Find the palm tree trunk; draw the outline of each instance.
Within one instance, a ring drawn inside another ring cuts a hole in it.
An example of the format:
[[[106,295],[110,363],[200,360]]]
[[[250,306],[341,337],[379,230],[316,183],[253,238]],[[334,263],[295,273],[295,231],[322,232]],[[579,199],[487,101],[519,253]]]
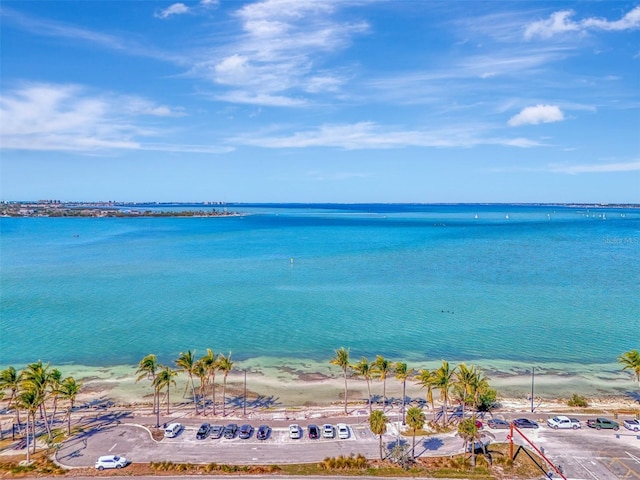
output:
[[[346,367],[343,371],[344,377],[345,390],[344,409],[346,415],[347,413],[347,402],[348,404],[347,396],[348,392],[347,385],[347,376]]]
[[[406,380],[403,381],[403,385],[402,396],[403,394],[402,403],[402,425],[405,425],[406,423],[405,412],[405,408],[406,388]]]
[[[29,439],[30,441],[29,422],[29,413],[27,413],[27,428],[26,435],[27,433],[26,440],[27,457],[26,459],[28,465],[30,462],[30,446]]]
[[[366,380],[367,381],[368,397],[368,403],[370,414],[372,411],[372,405],[371,396],[370,385],[370,381],[368,377]]]
[[[212,379],[212,398],[213,416],[217,415],[216,414],[216,410],[215,393],[215,375]]]
[[[226,376],[223,381],[223,417],[227,416],[226,415]]]

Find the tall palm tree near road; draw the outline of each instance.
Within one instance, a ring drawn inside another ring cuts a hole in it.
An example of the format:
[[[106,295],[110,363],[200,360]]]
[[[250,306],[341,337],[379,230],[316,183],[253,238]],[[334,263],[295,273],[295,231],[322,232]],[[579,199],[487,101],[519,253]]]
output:
[[[412,458],[415,459],[415,442],[416,434],[417,430],[421,430],[424,426],[426,419],[424,412],[420,408],[416,406],[411,406],[407,411],[407,416],[406,420],[407,424],[412,430],[413,435],[412,448]]]
[[[23,370],[21,386],[24,390],[33,391],[39,401],[38,407],[40,411],[40,415],[44,422],[47,432],[48,437],[50,440],[52,436],[46,409],[46,402],[48,394],[48,388],[50,383],[51,373],[49,370],[49,364],[45,365],[40,361],[30,364]]]
[[[30,462],[30,442],[33,446],[33,453],[35,454],[36,447],[35,434],[35,419],[36,413],[41,405],[43,398],[37,390],[33,388],[28,388],[21,391],[20,392],[17,397],[17,403],[20,408],[24,408],[27,412],[27,462]],[[31,417],[31,423],[28,421]]]
[[[153,406],[152,413],[157,413],[160,407],[159,406],[158,390],[155,386],[155,381],[156,373],[159,368],[159,365],[155,354],[149,354],[140,360],[136,374],[139,374],[135,381],[137,382],[145,378],[149,379],[153,387]]]
[[[382,436],[386,433],[387,429],[387,424],[388,420],[384,412],[380,410],[376,410],[371,413],[369,417],[369,425],[372,433],[379,436],[379,447],[380,459],[383,460],[382,441]]]
[[[330,361],[331,364],[339,366],[342,370],[344,379],[344,409],[346,415],[347,409],[348,400],[347,396],[348,392],[347,387],[347,371],[350,366],[349,361],[349,349],[345,349],[344,347],[341,347],[335,351],[336,356],[332,359]]]
[[[476,462],[475,448],[476,442],[481,440],[480,432],[476,424],[476,419],[475,415],[470,418],[462,419],[458,425],[458,434],[463,440],[464,449],[466,452],[468,444],[471,444],[472,461],[472,465],[475,466]]]
[[[155,378],[154,383],[159,395],[162,390],[166,387],[167,410],[166,414],[170,414],[170,385],[176,386],[175,378],[177,375],[177,371],[172,370],[170,366],[163,366],[159,365],[159,370]],[[156,426],[159,426],[160,399],[158,396],[158,409],[156,415],[157,421]]]
[[[640,387],[640,353],[637,349],[633,349],[622,354],[618,357],[618,362],[623,365],[623,371],[628,369],[632,371],[634,380],[638,381]]]
[[[216,415],[215,396],[215,374],[218,368],[218,355],[214,353],[212,349],[208,348],[207,350],[207,354],[203,356],[200,360],[204,366],[207,372],[208,376],[208,382],[211,387],[211,398],[213,413],[214,417]],[[206,414],[206,406],[205,408],[205,416]]]
[[[8,411],[11,407],[12,403],[16,400],[17,393],[20,387],[21,379],[21,374],[18,373],[14,367],[10,366],[0,372],[0,390],[9,390],[10,394],[7,407]],[[16,407],[17,423],[20,424],[19,408]]]
[[[67,410],[67,435],[71,435],[71,412],[72,412],[76,397],[80,393],[82,385],[76,381],[73,377],[66,377],[60,384],[59,390],[61,397],[69,402]]]
[[[408,377],[412,375],[414,369],[409,369],[406,363],[402,362],[397,362],[395,365],[395,376],[402,384],[402,424],[405,425],[405,410],[406,388],[406,382]]]
[[[432,411],[435,410],[434,400],[433,396],[434,380],[434,372],[430,370],[426,369],[421,369],[416,377],[417,382],[421,387],[426,389],[426,401],[431,404]]]
[[[231,359],[231,351],[228,356],[220,355],[218,362],[218,367],[219,371],[223,372],[223,416],[226,416],[226,388],[227,378],[234,365]]]
[[[462,362],[457,368],[454,375],[454,385],[459,394],[460,394],[462,407],[462,418],[465,418],[465,411],[467,400],[468,398],[473,396],[474,392],[474,387],[477,383],[478,373],[475,367],[467,367],[467,365]]]
[[[370,383],[372,376],[372,366],[370,362],[363,356],[361,360],[351,367],[352,368],[356,376],[363,377],[366,381],[367,385],[368,397],[368,405],[371,414],[372,409],[371,394]]]
[[[195,408],[195,413],[198,414],[197,397],[195,391],[195,386],[193,377],[195,364],[196,362],[195,355],[195,351],[188,350],[187,352],[181,352],[179,356],[175,361],[176,366],[177,366],[188,375],[190,384],[192,389],[192,396]],[[186,394],[186,387],[185,392]]]
[[[386,379],[391,369],[391,362],[380,355],[377,355],[375,360],[373,364],[373,370],[376,377],[383,382],[383,412],[385,409],[387,404],[386,391]]]
[[[443,360],[442,362],[442,366],[437,369],[434,374],[433,386],[440,390],[440,398],[443,402],[443,426],[448,422],[447,411],[450,391],[453,381],[453,376],[455,372],[455,368],[451,369],[447,361]]]

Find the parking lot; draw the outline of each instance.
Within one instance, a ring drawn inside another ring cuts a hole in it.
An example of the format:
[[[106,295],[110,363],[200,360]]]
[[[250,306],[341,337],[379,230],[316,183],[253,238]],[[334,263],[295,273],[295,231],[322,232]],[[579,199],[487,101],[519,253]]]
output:
[[[370,432],[366,422],[348,424],[349,439],[327,438],[309,439],[306,424],[300,439],[290,438],[288,425],[274,426],[266,440],[258,440],[254,434],[248,439],[235,438],[197,439],[196,433],[200,424],[188,425],[174,438],[153,439],[148,428],[140,425],[123,423],[103,426],[63,444],[57,455],[58,461],[65,466],[74,467],[92,466],[99,455],[114,454],[121,455],[135,462],[149,462],[172,461],[177,463],[274,464],[316,462],[328,457],[361,453],[368,458],[378,458],[378,438]],[[545,425],[537,429],[527,429],[522,432],[557,465],[561,465],[567,478],[595,480],[624,479],[640,479],[640,435],[627,431],[600,431],[584,427],[577,430],[553,430]],[[462,440],[453,433],[428,436],[418,440],[416,453],[422,456],[447,456],[462,452]],[[484,427],[497,442],[506,442],[509,429],[494,430]],[[392,424],[384,438],[385,445],[397,442],[401,437]],[[518,444],[526,443],[516,435],[513,440]]]

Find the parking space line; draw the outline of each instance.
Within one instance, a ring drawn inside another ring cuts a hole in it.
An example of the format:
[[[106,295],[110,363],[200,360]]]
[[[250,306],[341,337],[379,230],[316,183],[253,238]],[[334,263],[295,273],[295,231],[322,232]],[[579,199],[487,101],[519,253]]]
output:
[[[590,475],[596,480],[599,480],[597,476],[591,472],[591,470],[585,466],[579,461],[576,462]],[[596,464],[593,462],[592,462],[592,463]]]
[[[109,449],[109,453],[110,452],[116,447],[117,443],[113,443],[115,444]]]

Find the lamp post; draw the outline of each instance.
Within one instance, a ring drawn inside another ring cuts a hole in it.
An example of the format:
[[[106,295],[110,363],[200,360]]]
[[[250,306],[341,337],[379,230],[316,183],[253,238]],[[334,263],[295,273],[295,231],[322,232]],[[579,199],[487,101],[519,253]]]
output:
[[[247,373],[245,368],[244,371],[244,385],[243,404],[243,414],[246,418],[246,413],[247,393]]]
[[[532,367],[531,386],[531,413],[535,412],[534,411],[534,385],[535,373],[534,371],[535,367]]]

